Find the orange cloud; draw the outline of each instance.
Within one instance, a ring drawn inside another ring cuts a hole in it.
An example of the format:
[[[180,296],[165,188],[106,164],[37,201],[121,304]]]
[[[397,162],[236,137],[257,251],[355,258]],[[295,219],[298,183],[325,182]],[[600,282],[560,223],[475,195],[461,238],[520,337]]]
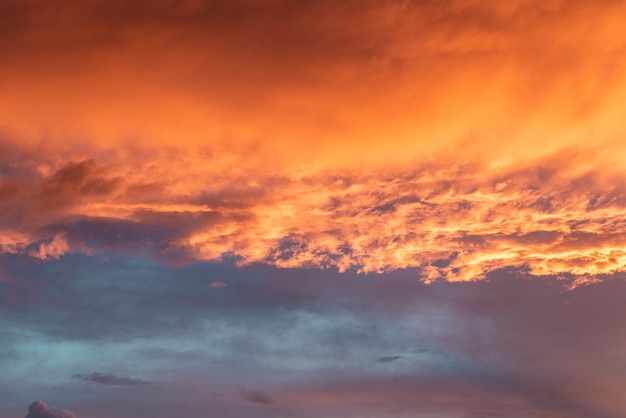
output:
[[[337,167],[405,163],[443,154],[462,160],[480,158],[505,161],[532,158],[575,144],[613,145],[620,134],[621,110],[626,84],[622,51],[626,34],[619,20],[623,6],[615,1],[553,1],[507,2],[506,7],[473,0],[451,0],[443,2],[358,1],[350,5],[327,1],[311,3],[276,1],[163,2],[149,7],[140,2],[64,2],[62,7],[35,7],[29,2],[6,1],[1,12],[17,23],[3,28],[4,45],[0,84],[7,100],[0,107],[0,120],[5,129],[33,144],[44,141],[49,148],[88,152],[85,141],[112,150],[132,144],[199,147],[235,155],[242,167],[308,164]]]
[[[2,252],[23,253],[42,259],[55,259],[71,251],[124,250],[165,259],[216,260],[235,256],[241,264],[261,262],[283,267],[307,267],[378,272],[409,268],[418,269],[423,280],[467,281],[483,279],[489,272],[506,267],[524,268],[532,275],[554,275],[593,278],[626,270],[626,228],[622,221],[626,208],[626,195],[619,173],[580,170],[580,153],[571,151],[566,163],[557,156],[568,155],[564,150],[555,156],[529,161],[526,166],[493,166],[470,163],[435,163],[358,172],[353,170],[329,171],[238,172],[236,167],[213,165],[209,154],[201,165],[197,154],[178,153],[177,162],[165,157],[145,161],[120,158],[107,167],[92,161],[62,164],[44,176],[34,168],[13,181],[24,185],[2,203],[4,208],[23,207],[19,214],[8,212],[3,221]],[[48,163],[42,162],[29,165],[39,167]]]
[[[622,105],[626,90],[623,51],[626,33],[619,19],[625,7],[616,1],[514,1],[496,5],[474,0],[452,0],[441,2],[359,1],[348,4],[326,1],[307,3],[286,0],[162,2],[149,6],[137,1],[115,3],[94,1],[45,7],[22,1],[2,2],[0,13],[13,23],[4,26],[0,88],[9,99],[0,103],[0,123],[3,133],[0,186],[0,250],[49,259],[99,246],[188,260],[238,257],[242,263],[266,262],[285,267],[306,266],[372,272],[417,267],[425,280],[475,280],[498,268],[525,267],[531,274],[593,277],[624,270],[623,177]]]
[[[211,288],[222,288],[227,286],[224,282],[220,281],[214,281],[208,286]]]
[[[33,257],[38,258],[42,260],[58,259],[69,251],[69,246],[67,240],[61,235],[56,235],[51,242],[47,243],[43,243],[39,244],[39,248],[35,251],[28,252]]]

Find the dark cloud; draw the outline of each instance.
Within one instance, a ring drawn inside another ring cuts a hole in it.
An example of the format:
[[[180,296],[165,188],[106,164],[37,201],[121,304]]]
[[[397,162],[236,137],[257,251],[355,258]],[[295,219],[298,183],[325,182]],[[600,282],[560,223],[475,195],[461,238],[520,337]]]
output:
[[[75,197],[79,196],[98,195],[110,195],[114,190],[120,179],[105,177],[101,171],[93,160],[86,160],[75,163],[69,163],[44,180],[42,186],[42,200],[44,205],[55,205],[63,202],[69,200],[69,196]]]
[[[40,401],[36,401],[31,404],[28,409],[28,413],[25,418],[75,418],[75,415],[71,411],[64,409],[54,408],[48,408],[44,402]]]
[[[390,363],[403,358],[402,356],[396,356],[398,355],[394,356],[387,356],[379,357],[376,361],[380,363]]]
[[[165,259],[170,255],[168,251],[173,242],[187,237],[194,231],[209,228],[227,220],[219,212],[213,211],[194,213],[161,212],[151,211],[135,211],[133,220],[99,217],[77,216],[47,225],[44,229],[48,234],[63,233],[77,246],[82,245],[102,251],[128,251],[139,254],[140,253],[158,255]]]
[[[257,391],[253,390],[251,391],[240,391],[239,396],[244,400],[249,403],[264,406],[273,406],[276,402],[263,391]]]
[[[126,377],[122,377],[110,374],[104,373],[94,372],[90,374],[75,374],[71,377],[74,379],[78,379],[86,382],[112,386],[141,386],[152,385],[153,382],[146,381],[138,379],[134,379]]]

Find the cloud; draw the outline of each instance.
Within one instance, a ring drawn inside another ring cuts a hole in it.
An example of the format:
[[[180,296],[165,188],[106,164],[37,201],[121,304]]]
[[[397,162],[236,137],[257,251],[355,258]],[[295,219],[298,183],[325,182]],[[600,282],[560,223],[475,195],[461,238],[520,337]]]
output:
[[[76,374],[72,376],[73,379],[77,379],[82,380],[86,382],[100,384],[100,385],[117,386],[140,386],[151,385],[154,383],[138,379],[134,379],[126,377],[122,377],[104,373],[95,372],[90,374]]]
[[[402,356],[396,356],[398,355],[394,356],[387,356],[379,357],[376,361],[380,363],[390,363],[403,358]]]
[[[51,242],[47,243],[41,243],[36,251],[34,250],[28,253],[33,257],[43,260],[58,260],[62,256],[67,253],[70,249],[68,242],[62,234],[59,234],[54,237]]]
[[[245,401],[252,404],[263,406],[273,406],[276,402],[263,391],[240,391],[239,396]]]
[[[49,163],[28,161],[20,172],[12,174],[12,181],[24,185],[0,202],[5,211],[0,220],[0,251],[9,254],[26,254],[44,261],[57,260],[66,253],[99,254],[110,251],[144,255],[167,262],[184,263],[201,260],[237,259],[240,265],[261,262],[283,267],[333,268],[343,272],[353,269],[365,273],[412,268],[427,282],[480,280],[495,270],[508,267],[522,268],[530,275],[598,278],[625,270],[622,244],[626,241],[626,229],[621,221],[626,205],[626,190],[621,185],[621,171],[603,170],[583,157],[596,150],[565,149],[558,153],[522,163],[492,166],[488,163],[443,161],[365,171],[343,170],[286,171],[278,173],[243,172],[229,176],[209,165],[198,165],[193,154],[181,152],[176,160],[153,156],[149,162],[121,156],[116,162],[57,163],[59,168],[40,173],[35,168]],[[40,191],[51,187],[67,196],[51,205],[43,205]],[[170,173],[154,190],[154,164]],[[115,188],[94,186],[115,180]],[[211,183],[197,183],[197,177],[213,179]]]
[[[208,286],[211,288],[222,288],[227,286],[224,282],[220,281],[214,281]]]
[[[46,140],[58,149],[83,149],[86,139],[109,150],[149,144],[234,150],[243,166],[285,166],[293,161],[334,166],[391,161],[410,162],[425,155],[458,153],[461,148],[465,158],[532,158],[539,151],[551,152],[568,144],[604,143],[619,130],[619,102],[626,86],[620,52],[626,33],[619,23],[620,4],[611,0],[567,2],[534,0],[487,6],[479,0],[417,1],[412,2],[363,0],[349,5],[327,0],[310,3],[294,1],[204,1],[168,2],[149,7],[136,0],[119,5],[62,1],[63,8],[38,8],[13,0],[3,2],[0,15],[13,24],[3,25],[2,36],[12,42],[3,47],[3,54],[12,65],[3,67],[0,79],[11,104],[0,107],[0,120],[9,132],[23,132],[28,144],[39,144],[38,126],[48,127]],[[69,65],[87,56],[73,72]],[[85,22],[89,31],[75,22]]]
[[[593,277],[586,277],[582,276],[572,281],[567,288],[567,290],[571,290],[570,291],[582,286],[586,286],[594,284],[601,283],[602,281],[601,279]]]
[[[422,284],[410,270],[364,275],[351,271],[341,274],[334,270],[286,269],[260,264],[241,267],[207,262],[177,267],[117,256],[107,263],[75,254],[63,258],[47,269],[22,263],[26,257],[3,256],[3,269],[18,270],[38,285],[39,297],[16,310],[2,310],[2,318],[12,326],[3,331],[0,363],[9,379],[27,368],[38,369],[38,376],[56,376],[60,361],[76,370],[87,370],[96,361],[112,370],[129,368],[145,370],[149,375],[164,376],[158,401],[147,391],[99,390],[95,390],[91,399],[107,415],[123,417],[136,411],[163,411],[158,404],[178,405],[187,402],[190,412],[204,404],[243,417],[254,415],[246,399],[231,387],[244,387],[244,393],[262,392],[274,402],[273,408],[258,408],[260,413],[274,416],[293,411],[308,411],[302,416],[380,416],[391,410],[398,415],[437,410],[439,416],[475,413],[476,417],[487,407],[503,416],[524,412],[526,416],[623,416],[626,408],[621,391],[626,379],[618,365],[624,362],[622,323],[625,314],[623,274],[594,286],[581,286],[567,293],[561,280],[551,277],[520,279],[515,269],[494,271],[483,282]],[[77,378],[59,383],[58,390],[67,394],[66,405],[84,402],[79,385],[89,381]],[[2,393],[22,393],[37,386],[38,379],[28,377],[14,385],[0,387]],[[230,277],[228,292],[214,292],[207,288],[207,277]],[[382,352],[403,357],[390,363],[377,363]],[[128,408],[114,415],[115,406]],[[38,362],[40,354],[50,360]]]
[[[154,2],[58,1],[49,6],[36,1],[0,0],[0,88],[4,99],[0,103],[0,303],[3,330],[0,357],[8,383],[0,388],[0,399],[23,403],[4,393],[39,393],[44,373],[54,379],[64,364],[83,371],[99,363],[106,370],[128,370],[127,365],[184,376],[232,395],[232,387],[264,387],[272,396],[252,390],[226,399],[251,415],[376,416],[404,415],[417,408],[452,411],[450,415],[625,416],[623,400],[623,278],[626,271],[626,148],[623,119],[626,78],[624,5],[615,0],[408,1],[191,0]],[[104,408],[130,408],[119,415],[198,415],[197,411],[171,413],[122,390],[96,391]],[[151,383],[128,377],[96,372],[76,374],[67,387],[88,383],[126,387]],[[206,391],[195,400],[173,389],[164,396],[176,408],[206,408]],[[244,405],[274,405],[273,398],[300,408],[288,411]],[[224,292],[206,277],[230,278]],[[246,417],[225,407],[215,415]]]
[[[62,1],[64,8],[35,8],[13,0],[0,4],[0,14],[12,23],[1,27],[4,38],[13,40],[2,49],[10,65],[0,70],[8,105],[0,107],[0,128],[3,134],[0,191],[0,251],[53,261],[70,252],[127,252],[173,263],[234,258],[245,264],[261,262],[279,266],[379,272],[411,268],[426,282],[480,280],[499,268],[516,267],[536,276],[599,277],[624,271],[624,227],[620,223],[626,200],[622,184],[624,155],[620,111],[626,83],[622,53],[626,32],[619,23],[620,7],[615,1],[544,2],[536,0],[487,6],[479,0],[450,0],[443,3],[360,0],[350,6],[326,0],[308,4],[292,0],[167,2],[151,7],[134,0],[122,6]]]
[[[338,379],[332,382],[300,388],[295,388],[287,393],[295,406],[312,405],[320,410],[339,410],[365,414],[375,411],[371,416],[388,413],[405,414],[415,416],[434,414],[443,417],[492,417],[506,416],[551,417],[564,416],[582,418],[593,416],[612,416],[605,408],[592,406],[564,395],[565,390],[546,388],[543,382],[528,382],[497,375],[457,376],[453,378],[426,375],[421,377],[414,376],[374,377],[355,379]],[[463,384],[467,378],[472,384]],[[342,404],[350,407],[341,408]]]
[[[47,177],[42,181],[39,199],[41,205],[48,208],[71,204],[75,201],[90,196],[106,196],[114,192],[119,179],[107,177],[102,171],[102,167],[97,167],[93,160],[87,160],[78,162],[71,162],[58,169],[55,173]]]
[[[28,408],[29,413],[27,414],[25,418],[75,418],[75,415],[71,411],[64,409],[54,408],[48,408],[44,402],[40,401],[36,401],[31,404]]]

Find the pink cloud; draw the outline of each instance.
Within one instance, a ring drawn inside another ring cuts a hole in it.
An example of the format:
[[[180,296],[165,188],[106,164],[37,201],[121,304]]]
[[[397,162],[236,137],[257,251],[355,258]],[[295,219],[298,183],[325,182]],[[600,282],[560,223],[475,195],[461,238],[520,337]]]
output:
[[[54,237],[52,241],[48,243],[44,243],[40,244],[38,250],[34,250],[28,253],[30,256],[43,260],[58,260],[62,256],[70,251],[70,247],[67,240],[63,234],[59,234]]]
[[[27,414],[25,418],[76,418],[74,414],[70,411],[65,409],[54,408],[49,408],[44,402],[40,401],[36,401],[31,404],[28,409],[29,413]]]
[[[223,288],[227,286],[227,284],[221,281],[214,281],[208,286],[211,288]]]

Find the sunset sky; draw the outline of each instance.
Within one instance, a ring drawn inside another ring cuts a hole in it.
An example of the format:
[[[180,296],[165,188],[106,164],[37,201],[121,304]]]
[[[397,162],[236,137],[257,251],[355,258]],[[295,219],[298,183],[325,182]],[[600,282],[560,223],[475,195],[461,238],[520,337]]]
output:
[[[619,0],[83,0],[1,0],[0,11],[0,418],[319,418],[620,418],[626,416],[626,130],[626,2]]]

